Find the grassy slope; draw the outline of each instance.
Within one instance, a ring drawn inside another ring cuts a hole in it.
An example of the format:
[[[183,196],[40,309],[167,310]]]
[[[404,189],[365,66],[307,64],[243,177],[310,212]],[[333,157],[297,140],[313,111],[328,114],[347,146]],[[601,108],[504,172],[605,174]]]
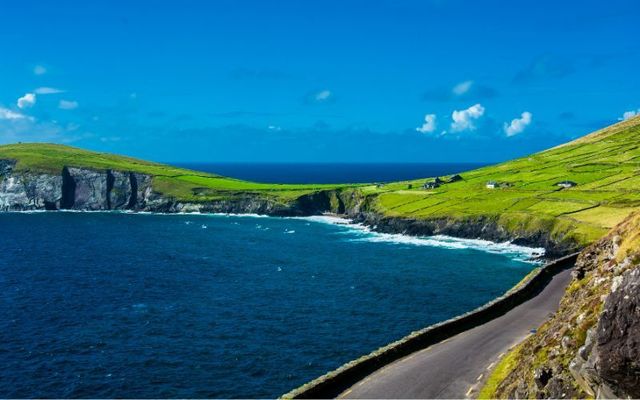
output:
[[[570,235],[580,243],[586,244],[600,237],[632,211],[640,207],[640,116],[601,130],[564,145],[526,157],[463,173],[463,181],[444,185],[434,190],[420,189],[425,179],[388,184],[382,187],[360,185],[360,190],[374,200],[370,203],[383,215],[420,219],[443,217],[460,219],[482,217],[496,218],[507,229],[549,230],[556,235]],[[250,195],[269,196],[281,201],[288,201],[317,190],[344,187],[348,185],[288,185],[253,183],[109,154],[91,152],[66,146],[47,144],[17,144],[0,146],[0,158],[18,159],[18,169],[59,173],[64,165],[103,169],[108,168],[146,173],[156,176],[154,186],[157,191],[186,201],[208,201]],[[511,183],[512,187],[495,189],[484,188],[488,180]],[[578,187],[560,190],[554,183],[562,180],[571,180],[578,183]]]
[[[485,216],[496,218],[506,227],[543,227],[576,237],[579,243],[586,244],[600,237],[609,229],[625,218],[632,211],[640,207],[640,118],[636,117],[609,127],[566,144],[534,155],[463,173],[463,181],[444,185],[435,190],[424,190],[420,188],[424,180],[393,183],[382,188],[370,186],[362,189],[377,195],[377,210],[387,215],[421,219],[437,217],[471,218]],[[510,183],[512,187],[495,189],[486,189],[485,184],[488,180]],[[554,184],[563,180],[577,181],[578,186],[568,189],[560,189]],[[413,184],[413,189],[407,190],[408,184]]]
[[[322,185],[318,184],[302,185],[255,183],[221,176],[213,174],[189,170],[172,166],[104,153],[98,153],[63,145],[31,143],[0,146],[0,159],[10,159],[19,160],[15,168],[22,171],[45,172],[59,174],[64,166],[73,166],[97,169],[110,169],[143,173],[155,176],[154,189],[161,193],[186,201],[194,201],[199,202],[224,199],[232,199],[238,196],[255,195],[272,197],[278,200],[287,201],[317,190],[339,188],[347,185]]]
[[[479,394],[479,399],[507,398],[520,385],[524,384],[529,395],[533,396],[537,392],[533,376],[535,369],[542,367],[552,368],[555,376],[559,377],[568,385],[573,387],[574,393],[568,392],[567,397],[580,398],[588,397],[577,384],[569,369],[569,365],[585,342],[588,330],[595,327],[601,314],[605,298],[610,294],[614,278],[631,269],[638,268],[640,257],[640,213],[635,213],[616,226],[603,238],[586,249],[578,260],[586,274],[580,279],[573,278],[561,300],[559,310],[537,330],[535,334],[529,336],[520,344],[515,347],[496,365]],[[611,253],[615,256],[612,260],[608,259]]]

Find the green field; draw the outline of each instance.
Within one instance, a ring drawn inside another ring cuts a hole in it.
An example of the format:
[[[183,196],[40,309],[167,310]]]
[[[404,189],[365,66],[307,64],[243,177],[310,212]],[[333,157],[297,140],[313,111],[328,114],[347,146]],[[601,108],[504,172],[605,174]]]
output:
[[[555,236],[569,236],[579,243],[585,244],[598,238],[632,211],[640,208],[640,117],[635,117],[555,148],[518,159],[462,173],[462,181],[444,184],[436,189],[421,189],[425,179],[379,185],[295,185],[254,183],[115,155],[92,152],[67,146],[48,144],[19,144],[0,146],[0,159],[14,159],[18,161],[16,169],[27,171],[59,173],[63,166],[70,166],[131,171],[154,175],[153,185],[156,191],[183,201],[201,202],[250,196],[267,196],[282,202],[290,202],[303,195],[322,190],[340,190],[348,187],[355,188],[370,199],[367,203],[372,210],[387,216],[414,219],[450,218],[464,220],[482,217],[494,219],[507,230],[548,230]],[[559,188],[556,183],[564,180],[575,181],[577,186],[570,188]],[[487,189],[486,181],[495,181],[503,185],[495,189]]]
[[[183,201],[202,202],[230,199],[240,196],[255,195],[271,197],[285,202],[319,190],[336,189],[354,185],[333,185],[311,184],[307,185],[255,183],[221,176],[214,174],[178,168],[173,166],[105,153],[99,153],[63,145],[51,144],[27,143],[0,146],[0,159],[10,159],[17,160],[16,169],[20,171],[42,172],[59,174],[64,166],[89,168],[101,170],[109,169],[142,173],[154,176],[153,184],[156,191]]]
[[[558,147],[526,157],[463,173],[463,181],[445,184],[436,189],[426,190],[421,188],[425,180],[398,182],[379,188],[372,186],[361,189],[376,197],[375,206],[377,211],[389,216],[422,219],[445,217],[465,219],[482,216],[496,218],[506,227],[532,225],[531,229],[542,224],[562,235],[573,235],[581,244],[593,241],[619,222],[632,211],[640,208],[640,118],[635,117]],[[577,186],[570,188],[559,188],[556,183],[564,180],[575,181]],[[504,187],[493,189],[485,188],[488,181],[503,183]]]

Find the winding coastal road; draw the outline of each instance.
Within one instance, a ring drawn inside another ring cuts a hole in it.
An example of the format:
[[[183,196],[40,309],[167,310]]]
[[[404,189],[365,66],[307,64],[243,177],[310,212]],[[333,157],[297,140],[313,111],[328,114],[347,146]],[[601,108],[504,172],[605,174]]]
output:
[[[338,398],[459,398],[472,397],[491,368],[507,350],[524,339],[532,329],[537,329],[558,307],[561,298],[571,278],[570,270],[564,270],[554,276],[541,293],[494,320],[398,360],[373,373],[341,394]]]

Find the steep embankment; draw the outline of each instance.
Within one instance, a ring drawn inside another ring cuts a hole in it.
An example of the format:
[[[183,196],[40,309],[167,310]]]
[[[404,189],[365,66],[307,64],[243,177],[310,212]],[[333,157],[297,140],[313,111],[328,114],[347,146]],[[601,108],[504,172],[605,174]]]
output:
[[[468,238],[482,238],[497,241],[512,240],[519,244],[545,247],[551,257],[575,251],[599,238],[631,212],[640,208],[640,149],[637,138],[640,133],[640,117],[635,117],[561,146],[526,157],[444,178],[430,188],[423,188],[424,180],[372,185],[292,185],[255,183],[124,157],[50,144],[21,144],[0,146],[0,210],[61,209],[94,210],[116,210],[125,209],[164,212],[216,212],[257,213],[273,215],[310,215],[329,211],[347,215],[380,231],[423,235],[444,234]],[[576,183],[575,187],[563,188],[556,184],[567,180]],[[495,188],[487,188],[487,181],[496,182]]]
[[[514,349],[496,368],[480,397],[487,398],[582,398],[596,396],[600,398],[640,398],[640,214],[633,214],[605,237],[583,251],[578,259],[572,280],[562,300],[558,312],[535,333]]]

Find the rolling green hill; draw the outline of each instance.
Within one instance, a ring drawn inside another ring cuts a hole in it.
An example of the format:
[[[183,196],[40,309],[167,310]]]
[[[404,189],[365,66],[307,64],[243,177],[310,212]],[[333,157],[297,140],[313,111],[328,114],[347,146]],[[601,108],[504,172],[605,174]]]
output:
[[[0,146],[0,158],[17,160],[16,171],[47,173],[59,173],[64,166],[130,171],[153,175],[153,191],[183,202],[212,202],[257,196],[270,198],[283,203],[290,203],[305,195],[323,191],[339,192],[349,188],[358,192],[366,205],[362,210],[384,217],[426,221],[441,219],[455,220],[462,223],[481,219],[494,221],[499,228],[509,231],[550,231],[552,236],[563,240],[569,238],[574,242],[584,245],[595,240],[633,211],[640,208],[640,116],[603,129],[569,143],[526,157],[462,173],[462,180],[444,184],[434,189],[422,189],[425,179],[378,185],[305,185],[255,183],[109,154],[92,152],[67,146],[48,144],[17,144]],[[557,183],[565,180],[576,182],[577,186],[569,188],[558,187]],[[492,189],[486,187],[487,181],[496,181],[499,187]]]
[[[603,129],[569,143],[526,157],[462,173],[462,181],[444,184],[435,189],[428,190],[420,189],[425,180],[392,183],[380,188],[372,186],[361,189],[371,196],[375,196],[375,210],[387,216],[418,219],[427,219],[440,217],[470,219],[482,216],[499,219],[501,225],[508,229],[518,227],[533,229],[541,225],[565,235],[574,235],[578,242],[584,244],[599,238],[609,229],[621,221],[632,211],[640,208],[640,117],[636,117]],[[570,188],[557,187],[557,183],[565,180],[576,182],[577,186]],[[503,187],[492,189],[485,187],[488,180],[502,183]]]
[[[17,160],[16,171],[59,174],[64,166],[80,167],[100,170],[109,169],[134,172],[152,175],[154,190],[164,195],[173,197],[180,201],[191,202],[205,202],[233,198],[239,195],[254,195],[272,197],[279,200],[288,201],[319,190],[336,189],[349,185],[325,185],[319,184],[303,185],[255,183],[221,176],[214,174],[190,170],[113,154],[93,152],[78,148],[55,144],[23,143],[0,146],[0,159],[8,159]]]

